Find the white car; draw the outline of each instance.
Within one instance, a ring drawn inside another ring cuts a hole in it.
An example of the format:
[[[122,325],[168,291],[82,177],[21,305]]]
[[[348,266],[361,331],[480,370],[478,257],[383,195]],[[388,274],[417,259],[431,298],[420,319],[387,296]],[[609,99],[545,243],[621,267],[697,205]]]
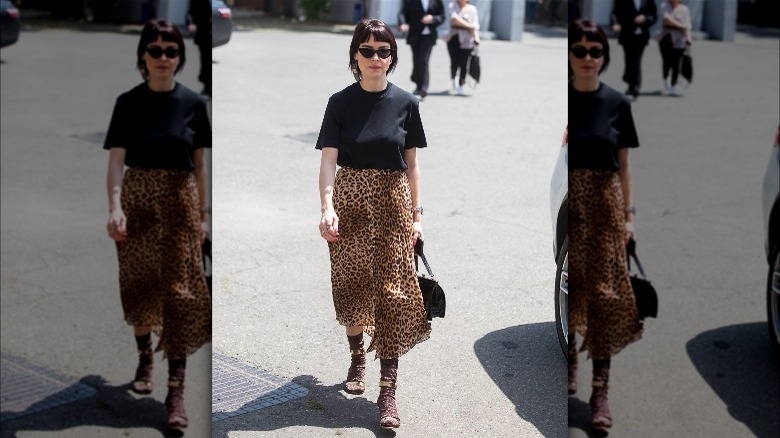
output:
[[[566,129],[552,176],[550,189],[551,215],[554,239],[553,244],[554,257],[556,262],[555,297],[555,305],[556,327],[560,345],[564,354],[568,356],[567,339],[569,329],[568,324],[568,129]]]
[[[780,125],[775,139],[767,169],[765,173],[762,192],[765,239],[765,248],[767,259],[769,265],[767,285],[766,289],[768,322],[770,334],[770,340],[773,344],[776,355],[780,360]]]

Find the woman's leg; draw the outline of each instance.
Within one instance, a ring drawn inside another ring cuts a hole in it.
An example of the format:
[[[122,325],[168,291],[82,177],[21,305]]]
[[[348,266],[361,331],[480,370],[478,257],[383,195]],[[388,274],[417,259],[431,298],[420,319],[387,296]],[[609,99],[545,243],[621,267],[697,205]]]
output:
[[[468,60],[471,53],[472,49],[459,49],[458,67],[460,70],[459,81],[459,85],[462,86],[464,85],[466,81]]]
[[[593,371],[592,392],[590,400],[590,404],[592,411],[592,426],[594,429],[603,430],[609,429],[613,423],[608,404],[608,385],[611,359],[593,359]]]
[[[575,333],[571,332],[568,336],[568,395],[575,394],[577,388],[576,375],[578,366]]]
[[[151,334],[151,327],[147,326],[134,326],[134,333],[139,356],[139,361],[132,384],[132,390],[139,394],[150,394],[153,388],[152,384],[153,364],[153,354]]]
[[[352,326],[346,328],[346,331],[351,353],[351,365],[348,371],[346,382],[346,392],[352,394],[363,394],[365,389],[365,377],[366,359],[363,338],[364,326]]]
[[[671,48],[670,52],[671,76],[671,85],[674,86],[677,84],[680,70],[682,56],[684,52],[684,49]]]
[[[168,392],[165,403],[168,413],[168,427],[175,429],[181,429],[186,428],[188,424],[188,420],[184,404],[183,396],[186,365],[186,358],[175,359],[169,357],[169,369]]]
[[[448,51],[450,58],[450,67],[451,79],[455,80],[457,72],[458,67],[459,53],[459,41],[457,35],[451,37],[447,44]]]
[[[394,429],[400,427],[400,420],[396,406],[395,399],[396,383],[397,379],[398,357],[391,359],[380,359],[381,369],[380,384],[380,394],[377,401],[377,404],[380,410],[380,426],[387,429]]]
[[[662,61],[662,68],[663,78],[665,82],[669,75],[671,69],[671,65],[670,52],[672,49],[671,37],[668,35],[662,39],[659,44],[659,48],[661,53]]]

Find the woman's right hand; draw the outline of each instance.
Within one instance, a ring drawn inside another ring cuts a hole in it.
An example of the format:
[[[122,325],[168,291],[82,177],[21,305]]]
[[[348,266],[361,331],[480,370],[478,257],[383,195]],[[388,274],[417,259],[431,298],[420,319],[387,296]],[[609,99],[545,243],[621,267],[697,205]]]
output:
[[[126,218],[122,210],[118,208],[113,211],[110,214],[107,226],[107,231],[109,236],[118,243],[121,243],[125,241],[127,237]]]
[[[321,220],[319,226],[320,233],[322,238],[329,242],[333,242],[334,243],[338,241],[339,234],[338,225],[338,217],[333,209],[325,209],[322,214]]]

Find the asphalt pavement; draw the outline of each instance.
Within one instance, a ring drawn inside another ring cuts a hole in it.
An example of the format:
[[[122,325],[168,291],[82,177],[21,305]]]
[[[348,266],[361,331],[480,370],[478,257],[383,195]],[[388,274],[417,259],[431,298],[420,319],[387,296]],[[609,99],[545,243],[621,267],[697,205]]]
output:
[[[142,82],[135,68],[138,26],[60,26],[55,23],[27,21],[18,42],[0,51],[1,172],[0,207],[2,254],[1,284],[2,398],[2,437],[145,437],[178,436],[167,431],[165,405],[167,365],[157,353],[153,395],[141,397],[128,391],[138,360],[131,327],[123,319],[118,286],[118,271],[114,243],[105,233],[107,214],[106,176],[108,153],[101,148],[117,95]],[[191,422],[185,437],[210,437],[210,343],[188,359],[185,400]],[[188,62],[177,79],[197,91],[202,87],[197,80],[199,64],[196,47],[187,38]]]
[[[447,295],[447,318],[434,320],[432,337],[400,358],[398,400],[402,426],[394,433],[379,428],[376,402],[380,363],[369,360],[366,395],[348,396],[342,389],[350,357],[343,328],[336,323],[331,294],[327,246],[318,233],[319,210],[318,177],[320,154],[314,147],[329,95],[354,82],[348,68],[349,33],[338,32],[245,29],[234,32],[230,44],[214,49],[214,251],[215,319],[214,352],[231,359],[306,389],[286,401],[263,404],[263,394],[250,395],[247,402],[220,414],[242,413],[213,422],[215,437],[323,437],[566,436],[565,363],[556,338],[553,307],[555,264],[553,259],[549,201],[550,178],[566,123],[565,31],[525,34],[523,42],[484,41],[480,48],[483,72],[482,81],[465,97],[449,96],[449,58],[441,41],[432,49],[430,94],[420,105],[429,147],[419,152],[425,213],[426,254]],[[410,49],[400,38],[398,68],[388,79],[399,87],[412,91]]]
[[[764,252],[764,232],[762,220],[761,184],[780,117],[780,35],[776,29],[741,28],[733,42],[693,41],[694,78],[690,86],[677,85],[682,97],[664,95],[660,54],[655,40],[646,49],[642,67],[644,79],[641,94],[632,106],[641,146],[630,153],[634,179],[634,202],[636,206],[637,253],[659,294],[659,316],[646,321],[644,337],[613,358],[609,397],[615,424],[610,437],[777,437],[780,430],[780,365],[773,358],[767,329],[766,298],[767,261]],[[579,370],[579,393],[569,399],[569,437],[595,436],[589,428],[590,361]],[[624,66],[622,48],[611,39],[612,61],[602,80],[622,92],[628,87],[621,80]]]

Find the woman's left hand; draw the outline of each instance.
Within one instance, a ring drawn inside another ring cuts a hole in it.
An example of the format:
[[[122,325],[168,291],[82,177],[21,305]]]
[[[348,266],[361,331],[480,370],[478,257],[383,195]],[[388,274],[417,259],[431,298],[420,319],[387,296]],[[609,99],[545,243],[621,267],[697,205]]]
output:
[[[422,240],[424,240],[422,228],[422,223],[420,222],[414,222],[413,225],[413,231],[411,241],[411,246],[414,247],[416,243],[418,238]]]

